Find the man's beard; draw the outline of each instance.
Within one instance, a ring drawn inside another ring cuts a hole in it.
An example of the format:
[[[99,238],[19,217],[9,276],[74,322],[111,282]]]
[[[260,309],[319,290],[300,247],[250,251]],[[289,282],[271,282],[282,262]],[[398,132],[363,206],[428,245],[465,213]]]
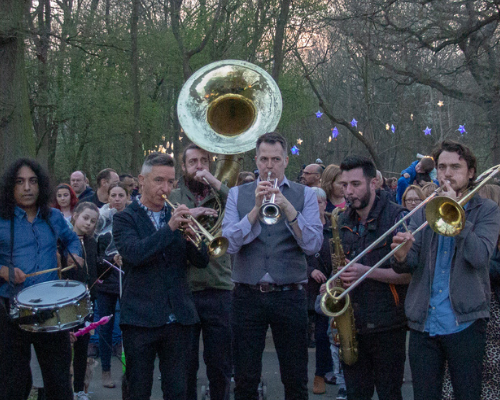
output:
[[[201,195],[207,189],[207,185],[203,182],[198,181],[194,179],[194,176],[186,174],[185,172],[184,177],[184,178],[186,185],[190,190],[193,194],[197,194]]]
[[[350,199],[348,199],[348,201],[350,205],[351,208],[356,210],[365,208],[369,205],[371,198],[371,193],[370,191],[366,191],[368,192],[361,198],[356,200],[360,201],[359,202],[359,205],[355,205],[354,203],[355,202]]]

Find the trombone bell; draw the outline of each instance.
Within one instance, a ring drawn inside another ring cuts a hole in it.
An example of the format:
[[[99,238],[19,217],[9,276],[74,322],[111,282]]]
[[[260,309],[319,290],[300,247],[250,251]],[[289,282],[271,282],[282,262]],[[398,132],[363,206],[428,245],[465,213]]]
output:
[[[458,203],[448,197],[436,197],[427,204],[426,211],[426,219],[428,222],[430,227],[437,233],[444,236],[456,236],[461,232],[465,223],[465,213],[463,207]]]

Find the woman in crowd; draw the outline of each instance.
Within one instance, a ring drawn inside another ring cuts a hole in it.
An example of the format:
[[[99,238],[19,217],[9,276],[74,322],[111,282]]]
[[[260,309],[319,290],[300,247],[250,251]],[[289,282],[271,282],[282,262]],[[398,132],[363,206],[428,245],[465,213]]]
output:
[[[425,198],[421,188],[416,185],[409,185],[405,191],[402,197],[402,206],[411,211],[419,205]]]
[[[78,199],[73,189],[68,184],[62,183],[57,186],[56,191],[56,201],[54,207],[60,210],[63,214],[66,221],[70,222],[72,218],[74,209],[77,203],[78,203]]]
[[[237,182],[236,186],[237,186],[255,181],[256,178],[254,173],[249,171],[241,171],[238,176]]]
[[[331,164],[326,167],[321,177],[321,187],[325,192],[327,197],[326,212],[332,212],[334,208],[339,207],[341,208],[345,206],[345,200],[342,185],[338,182],[341,174],[340,168],[337,165]]]
[[[109,186],[108,192],[109,203],[103,206],[100,210],[99,222],[97,232],[98,252],[101,257],[111,263],[121,268],[122,266],[122,260],[115,247],[112,235],[113,218],[116,213],[122,211],[127,205],[129,201],[129,194],[127,186],[120,182]],[[116,305],[120,297],[120,272],[109,266],[109,273],[103,277],[102,283],[96,285],[97,293],[97,299],[99,307],[99,313],[101,317],[115,314]],[[112,334],[113,336],[114,316],[109,323],[100,327],[99,348],[99,353],[101,358],[102,374],[102,383],[105,388],[114,388],[115,384],[111,376]]]

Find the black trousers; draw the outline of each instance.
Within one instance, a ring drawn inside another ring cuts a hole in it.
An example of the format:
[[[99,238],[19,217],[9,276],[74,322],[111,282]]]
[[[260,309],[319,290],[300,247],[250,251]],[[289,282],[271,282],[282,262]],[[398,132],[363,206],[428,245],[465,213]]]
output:
[[[187,400],[197,400],[197,373],[199,366],[199,342],[200,334],[203,334],[203,357],[209,382],[211,400],[229,400],[232,368],[232,341],[230,320],[231,304],[231,291],[227,290],[208,289],[200,291],[193,292],[194,301],[201,322],[193,327],[193,342],[188,367]]]
[[[315,376],[325,377],[325,375],[333,370],[333,362],[330,347],[330,340],[327,333],[329,325],[329,317],[322,315],[316,313],[315,318],[315,328],[316,350],[316,367]]]
[[[378,333],[357,335],[358,345],[358,359],[356,363],[350,366],[342,363],[344,374],[348,400],[368,400],[372,399],[376,387],[379,400],[402,400],[401,388],[403,383],[405,358],[406,328],[399,328],[397,329]]]
[[[88,332],[87,334],[80,336],[77,340],[73,345],[73,384],[74,392],[76,393],[84,391],[84,387],[85,377],[87,366],[87,360],[88,348],[90,339],[90,335]]]
[[[142,327],[127,325],[121,325],[126,361],[126,377],[129,384],[130,400],[148,400],[151,396],[155,357],[159,356],[159,367],[161,375],[161,384],[164,400],[186,400],[187,376],[187,362],[192,340],[193,326],[174,323],[155,328]]]
[[[411,330],[409,348],[409,358],[412,371],[414,396],[414,400],[441,400],[442,388],[446,360],[448,364],[455,400],[479,400],[481,396],[481,387],[483,364],[483,358],[485,349],[487,321],[481,318],[461,332],[447,335],[440,335],[431,337],[428,333]]]
[[[32,383],[30,365],[32,343],[35,349],[41,370],[47,399],[56,400],[73,400],[70,372],[71,354],[69,331],[49,333],[32,333],[21,330],[18,326],[11,322],[7,314],[8,304],[5,300],[1,298],[0,316],[0,400],[24,400],[28,398]]]
[[[235,382],[235,400],[258,400],[258,386],[261,378],[262,366],[262,356],[265,346],[266,331],[270,325],[280,366],[281,380],[284,385],[285,400],[303,400],[308,398],[307,377],[308,352],[307,341],[307,325],[308,320],[306,294],[304,290],[292,290],[288,291],[264,293],[242,285],[237,285],[233,292],[232,319],[234,340]]]

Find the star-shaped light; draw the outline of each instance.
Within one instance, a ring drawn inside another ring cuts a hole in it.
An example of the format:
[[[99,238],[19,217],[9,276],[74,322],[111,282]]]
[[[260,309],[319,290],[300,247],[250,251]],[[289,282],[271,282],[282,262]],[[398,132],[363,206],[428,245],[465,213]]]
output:
[[[298,140],[297,138],[297,144],[300,145],[303,143],[303,140],[299,138]]]
[[[299,155],[299,149],[298,147],[294,145],[291,149],[291,153],[294,155]]]
[[[444,102],[441,100],[436,104],[440,107],[444,106]]]
[[[395,127],[392,123],[391,128],[391,130],[394,134],[395,132]]]
[[[338,127],[334,127],[332,130],[332,138],[335,139],[336,139],[339,134],[339,132],[337,128]]]
[[[319,109],[316,114],[317,119],[318,118],[322,118],[321,117],[323,114]]]
[[[465,124],[463,125],[459,125],[458,131],[462,134],[460,135],[462,135],[467,133],[465,128]]]
[[[357,122],[357,120],[353,118],[351,122],[351,126],[353,127],[357,127],[358,120]]]
[[[426,134],[424,135],[431,135],[431,128],[428,127],[428,125],[424,131],[422,131]]]

